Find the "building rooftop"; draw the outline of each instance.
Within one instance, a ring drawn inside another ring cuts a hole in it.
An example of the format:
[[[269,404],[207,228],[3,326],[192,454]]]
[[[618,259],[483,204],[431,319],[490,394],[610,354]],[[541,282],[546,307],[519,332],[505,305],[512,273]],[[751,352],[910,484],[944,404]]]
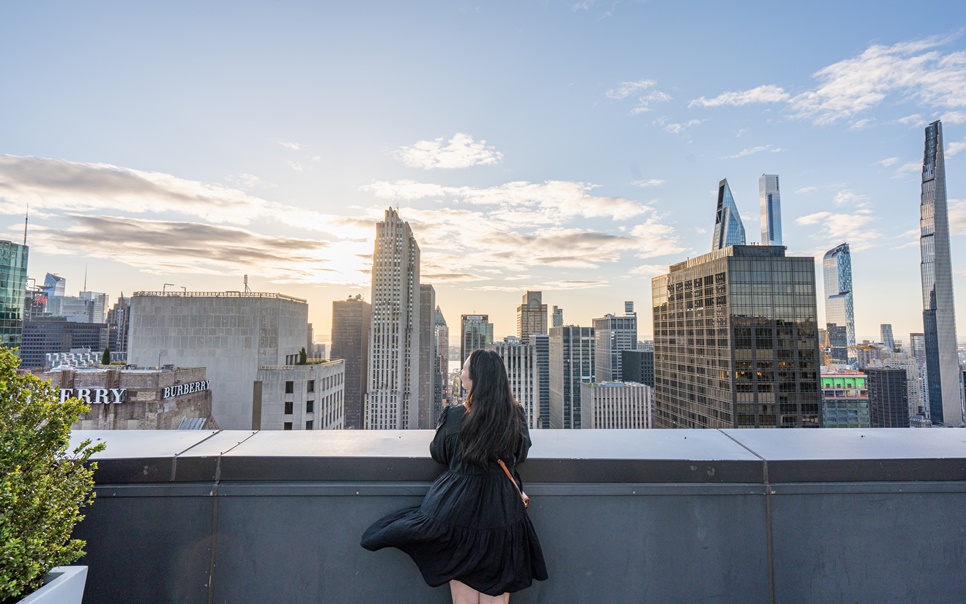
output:
[[[278,293],[230,291],[218,292],[182,291],[135,291],[132,297],[166,297],[189,298],[266,298],[281,299],[296,302],[306,303],[306,300]]]

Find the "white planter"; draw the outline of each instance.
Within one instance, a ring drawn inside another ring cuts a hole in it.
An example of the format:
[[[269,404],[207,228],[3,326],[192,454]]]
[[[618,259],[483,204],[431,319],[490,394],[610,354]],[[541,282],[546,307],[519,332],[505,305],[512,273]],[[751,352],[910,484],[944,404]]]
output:
[[[88,566],[60,566],[52,569],[47,577],[48,581],[43,587],[22,599],[18,604],[81,604],[85,586]]]

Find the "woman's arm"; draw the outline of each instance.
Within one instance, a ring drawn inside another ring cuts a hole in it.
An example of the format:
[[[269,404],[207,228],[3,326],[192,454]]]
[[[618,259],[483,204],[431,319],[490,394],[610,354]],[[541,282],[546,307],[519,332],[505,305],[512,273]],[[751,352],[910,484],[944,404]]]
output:
[[[441,415],[434,438],[430,445],[430,452],[433,459],[439,463],[445,465],[449,465],[449,454],[445,445],[446,435],[447,431],[445,427],[449,413],[450,407],[445,407]]]
[[[528,427],[528,423],[525,412],[523,410],[522,405],[518,407],[522,422],[520,443],[517,449],[515,463],[518,464],[523,463],[527,458],[529,449],[532,443],[530,437]]]

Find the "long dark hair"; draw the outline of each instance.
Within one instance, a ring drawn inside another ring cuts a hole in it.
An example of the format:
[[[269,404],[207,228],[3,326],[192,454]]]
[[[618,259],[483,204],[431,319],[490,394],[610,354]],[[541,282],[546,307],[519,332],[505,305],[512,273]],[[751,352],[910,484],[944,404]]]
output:
[[[498,458],[511,461],[521,438],[523,418],[513,397],[502,358],[493,350],[474,350],[470,357],[469,376],[472,383],[467,399],[469,410],[462,423],[459,436],[462,447],[463,461],[485,468],[491,460],[495,462]]]

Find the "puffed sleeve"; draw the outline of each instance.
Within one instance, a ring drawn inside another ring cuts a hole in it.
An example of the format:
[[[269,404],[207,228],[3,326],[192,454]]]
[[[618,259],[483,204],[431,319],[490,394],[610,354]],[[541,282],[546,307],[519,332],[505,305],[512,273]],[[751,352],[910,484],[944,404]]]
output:
[[[449,416],[451,407],[445,407],[440,417],[434,438],[430,445],[430,452],[433,459],[439,463],[449,465],[449,452],[446,446],[446,437],[447,431],[445,427]]]
[[[527,458],[529,449],[532,443],[530,437],[527,423],[526,415],[522,407],[518,407],[520,413],[522,417],[522,426],[520,443],[517,449],[515,463],[518,464],[523,463]]]

